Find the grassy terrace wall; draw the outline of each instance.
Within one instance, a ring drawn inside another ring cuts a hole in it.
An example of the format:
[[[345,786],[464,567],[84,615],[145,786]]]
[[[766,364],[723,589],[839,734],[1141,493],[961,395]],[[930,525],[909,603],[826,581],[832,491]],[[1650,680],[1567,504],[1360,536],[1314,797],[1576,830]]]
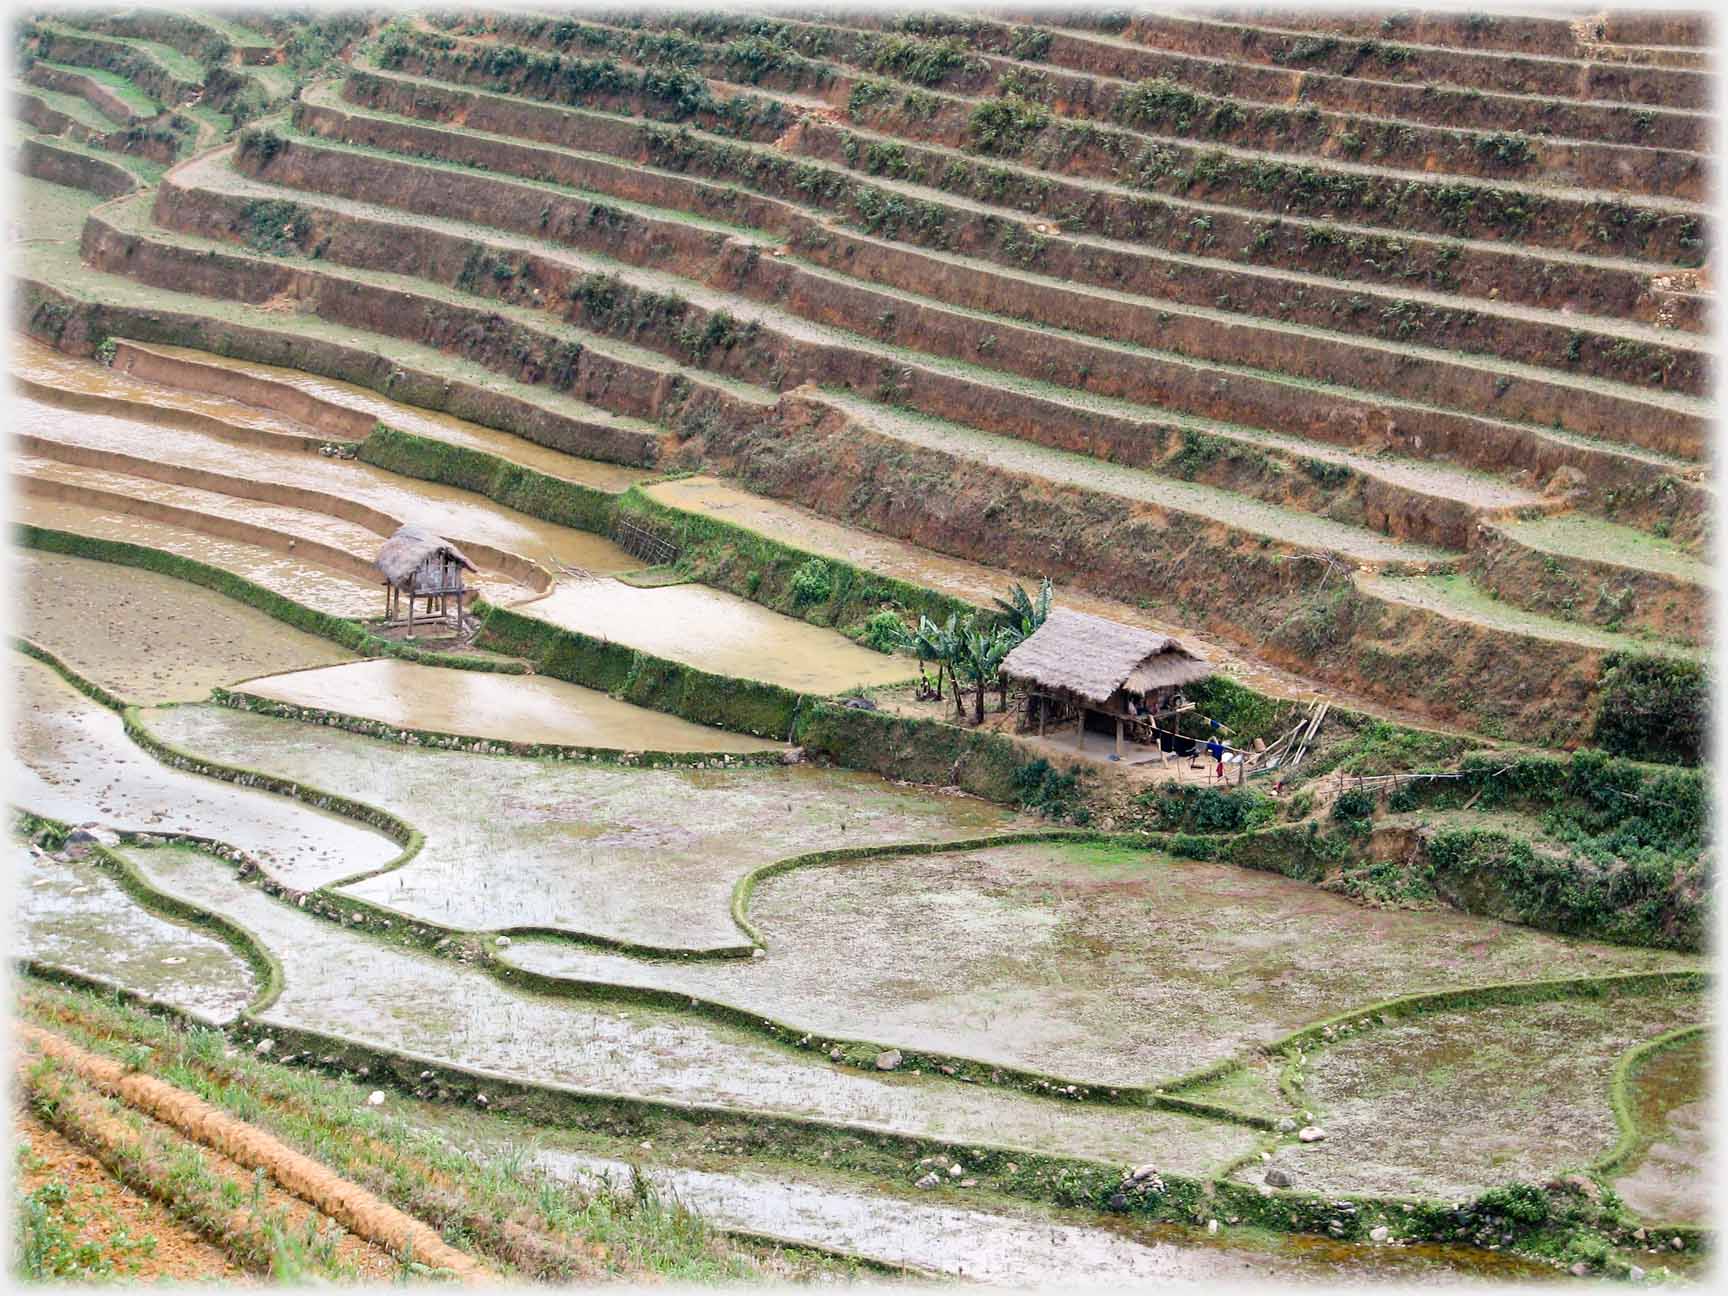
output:
[[[610,493],[535,470],[481,451],[379,425],[359,446],[356,457],[363,462],[408,477],[475,492],[520,513],[583,531],[604,534],[610,531],[617,497]]]

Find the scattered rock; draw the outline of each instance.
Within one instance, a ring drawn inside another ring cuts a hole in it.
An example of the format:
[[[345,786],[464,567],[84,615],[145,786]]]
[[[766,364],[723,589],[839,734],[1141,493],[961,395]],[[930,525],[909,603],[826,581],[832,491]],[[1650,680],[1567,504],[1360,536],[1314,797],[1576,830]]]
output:
[[[1384,1243],[1390,1239],[1390,1229],[1384,1225],[1376,1227],[1371,1230],[1369,1235],[1371,1240],[1376,1243]]]
[[[1290,1188],[1294,1186],[1294,1179],[1288,1172],[1278,1167],[1274,1166],[1268,1168],[1264,1177],[1264,1182],[1268,1185],[1275,1188]]]
[[[1316,1126],[1306,1126],[1299,1131],[1298,1136],[1299,1140],[1304,1143],[1312,1143],[1324,1140],[1328,1136],[1324,1130]]]
[[[781,753],[779,762],[784,765],[794,765],[802,762],[805,758],[804,747],[793,747]]]
[[[956,1162],[950,1167],[948,1172],[950,1177],[957,1178],[961,1177],[964,1173],[962,1163]]]
[[[831,1049],[829,1055],[832,1061],[841,1061],[843,1058],[843,1051],[838,1047]]]
[[[1133,1169],[1127,1176],[1127,1181],[1132,1184],[1140,1184],[1157,1178],[1157,1171],[1155,1166],[1150,1164],[1144,1164]]]
[[[876,1069],[884,1071],[892,1071],[900,1065],[902,1060],[902,1053],[896,1049],[889,1049],[878,1054],[875,1060]]]
[[[1296,1132],[1298,1126],[1297,1122],[1292,1117],[1283,1117],[1278,1123],[1279,1132],[1288,1133]]]
[[[1629,1267],[1627,1276],[1630,1280],[1635,1282],[1643,1280],[1646,1276],[1646,1271],[1638,1266],[1634,1265]]]
[[[274,1041],[267,1038],[258,1041],[254,1047],[255,1053],[261,1056],[267,1056],[274,1048]]]
[[[1216,1235],[1219,1230],[1219,1221],[1215,1218],[1207,1220],[1207,1231],[1209,1235]]]
[[[1589,1276],[1591,1270],[1589,1264],[1582,1261],[1574,1263],[1570,1268],[1570,1271],[1573,1276],[1581,1278]]]
[[[751,956],[754,959],[759,959],[766,956],[766,950],[759,946],[753,949]]]
[[[1678,1235],[1671,1238],[1671,1246],[1676,1251],[1683,1250],[1685,1245],[1682,1239]]]
[[[383,1091],[374,1090],[368,1096],[366,1101],[367,1105],[375,1107],[380,1106],[385,1102],[385,1095]]]
[[[511,944],[511,938],[501,935],[496,938],[495,945],[499,948],[508,948]]]
[[[933,1189],[939,1185],[941,1181],[940,1177],[932,1170],[916,1181],[915,1186],[920,1189]]]
[[[1005,1168],[1007,1173],[1012,1174],[1017,1173],[1018,1168],[1016,1163],[1009,1162]]]
[[[964,1178],[959,1185],[963,1188],[971,1188],[976,1187],[978,1181],[974,1178]]]
[[[1121,1211],[1126,1210],[1128,1203],[1127,1197],[1122,1193],[1118,1192],[1110,1197],[1107,1204],[1111,1210]]]

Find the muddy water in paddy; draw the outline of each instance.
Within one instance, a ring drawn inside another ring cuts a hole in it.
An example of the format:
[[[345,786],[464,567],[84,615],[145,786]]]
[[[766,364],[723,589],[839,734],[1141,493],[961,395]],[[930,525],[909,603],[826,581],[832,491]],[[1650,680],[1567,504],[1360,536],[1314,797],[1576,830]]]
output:
[[[1273,1158],[1303,1188],[1329,1193],[1412,1194],[1459,1201],[1505,1181],[1543,1182],[1563,1169],[1576,1169],[1610,1151],[1619,1137],[1609,1102],[1609,1076],[1625,1050],[1669,1030],[1700,1021],[1709,1007],[1699,996],[1669,993],[1448,1011],[1390,1023],[1317,1050],[1303,1068],[1309,1107],[1330,1136],[1321,1143],[1283,1146]]]
[[[776,749],[783,745],[690,722],[626,703],[600,692],[550,678],[443,669],[396,660],[376,660],[250,680],[240,692],[283,702],[365,717],[393,725],[511,742],[560,744],[626,751],[742,753]]]
[[[1712,1205],[1712,1130],[1714,1123],[1710,1095],[1708,1035],[1700,1035],[1656,1054],[1634,1073],[1630,1091],[1639,1128],[1647,1132],[1647,1144],[1628,1170],[1615,1180],[1613,1185],[1630,1207],[1647,1219],[1663,1223],[1709,1224]]]
[[[355,501],[402,522],[419,522],[454,540],[483,543],[542,563],[561,563],[595,572],[617,572],[642,565],[605,538],[529,517],[470,492],[399,476],[357,461],[332,459],[304,451],[237,444],[208,433],[155,425],[127,417],[65,409],[23,394],[14,394],[12,405],[15,430],[69,446],[147,457],[190,469],[201,469],[264,484],[282,504],[294,505],[297,491],[313,490]],[[365,557],[383,537],[367,533]]]
[[[194,585],[142,569],[57,554],[14,550],[11,556],[18,579],[15,606],[19,632],[56,655],[78,673],[130,701],[153,703],[206,698],[211,688],[257,675],[353,661],[353,655],[329,642],[297,631],[243,604]]]
[[[386,864],[400,852],[394,843],[375,831],[279,796],[173,770],[141,751],[126,736],[119,717],[80,694],[43,663],[13,653],[13,739],[10,778],[12,804],[72,824],[92,822],[113,828],[150,832],[179,832],[216,839],[244,850],[290,886],[308,888]]]
[[[1453,912],[1375,911],[1278,875],[1112,847],[1044,843],[818,866],[766,878],[751,897],[750,918],[764,932],[766,958],[699,966],[524,939],[502,954],[514,963],[550,974],[671,989],[775,1017],[799,1027],[1034,1068],[1108,1085],[1162,1082],[1264,1043],[1314,1020],[1402,993],[1489,982],[1699,965],[1688,956],[1583,942]],[[1246,1091],[1212,1096],[1265,1110],[1274,1105],[1260,1076],[1236,1082]],[[907,957],[908,938],[933,957]]]
[[[911,659],[883,654],[853,643],[839,633],[784,615],[725,592],[697,584],[640,589],[614,580],[566,582],[529,608],[530,614],[558,625],[687,664],[712,673],[766,682],[805,692],[835,694],[854,686],[871,686],[909,680],[918,673]]]
[[[971,838],[1024,825],[1024,820],[982,800],[897,787],[874,775],[801,766],[727,770],[644,770],[411,748],[343,732],[211,706],[184,706],[146,713],[145,725],[177,746],[222,760],[311,782],[392,811],[426,832],[425,846],[405,867],[355,885],[350,892],[443,926],[489,930],[522,925],[549,926],[675,949],[732,946],[746,939],[729,917],[730,890],[744,873],[784,857],[836,846]]]
[[[15,844],[13,883],[16,911],[12,948],[14,955],[120,984],[149,997],[185,1008],[215,1021],[231,1021],[257,990],[251,968],[227,944],[195,928],[161,919],[138,907],[109,872],[88,861],[60,861],[33,848]]]
[[[502,985],[474,967],[400,949],[304,912],[241,882],[220,862],[195,852],[160,847],[125,851],[159,890],[224,913],[258,936],[284,964],[282,997],[263,1015],[265,1021],[337,1034],[397,1051],[518,1079],[626,1095],[726,1106],[737,1111],[801,1116],[954,1140],[1128,1161],[1152,1161],[1176,1173],[1199,1174],[1254,1146],[1255,1131],[1149,1109],[1084,1106],[928,1077],[843,1070],[816,1057],[780,1049],[750,1034],[683,1014],[527,994]]]
[[[380,396],[366,388],[313,374],[181,347],[151,344],[147,351],[270,382],[286,384],[310,396],[364,412],[390,428],[492,454],[563,479],[580,482],[606,491],[621,492],[632,484],[653,477],[652,471],[582,459],[508,433],[435,411],[407,405]],[[595,421],[643,429],[645,424],[594,410]],[[257,401],[267,409],[272,397],[267,388],[260,387]],[[79,382],[92,381],[90,374],[80,372]],[[209,399],[186,393],[188,399]]]
[[[175,554],[233,573],[311,608],[341,617],[358,618],[377,616],[382,611],[381,586],[285,552],[278,552],[255,543],[218,537],[184,527],[129,514],[121,509],[15,495],[13,501],[14,522],[68,531],[83,536],[127,542]]]
[[[93,360],[68,355],[25,335],[12,335],[11,371],[17,378],[70,393],[146,402],[213,418],[245,429],[292,437],[308,436],[310,430],[268,409],[217,396],[167,390],[156,384],[142,381]]]
[[[654,1185],[721,1229],[758,1234],[978,1282],[1012,1285],[1153,1281],[1383,1283],[1420,1280],[1424,1285],[1486,1280],[1525,1281],[1559,1276],[1544,1266],[1462,1248],[1429,1246],[1389,1247],[1339,1243],[1309,1245],[1320,1240],[1301,1237],[1208,1235],[1201,1229],[1069,1211],[1041,1213],[1018,1203],[969,1204],[963,1190],[952,1200],[907,1197],[788,1178],[645,1166]],[[634,1170],[625,1162],[549,1148],[531,1153],[531,1165],[557,1180],[584,1186],[629,1184]]]

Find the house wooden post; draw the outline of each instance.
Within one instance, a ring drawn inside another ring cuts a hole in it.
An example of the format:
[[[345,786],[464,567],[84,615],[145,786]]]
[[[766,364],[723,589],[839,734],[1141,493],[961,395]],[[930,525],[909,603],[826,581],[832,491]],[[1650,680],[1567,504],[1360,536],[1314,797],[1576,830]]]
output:
[[[1083,751],[1084,747],[1084,728],[1086,713],[1086,708],[1082,705],[1079,709],[1079,718],[1077,724],[1077,734],[1076,751]]]
[[[410,590],[408,598],[408,609],[406,637],[410,639],[414,638],[415,610],[415,594]]]
[[[1046,731],[1046,724],[1048,711],[1047,700],[1043,694],[1035,695],[1039,713],[1039,724],[1038,733],[1040,738],[1044,738]]]
[[[1123,755],[1124,720],[1120,717],[1116,718],[1116,733],[1115,754],[1119,760]]]

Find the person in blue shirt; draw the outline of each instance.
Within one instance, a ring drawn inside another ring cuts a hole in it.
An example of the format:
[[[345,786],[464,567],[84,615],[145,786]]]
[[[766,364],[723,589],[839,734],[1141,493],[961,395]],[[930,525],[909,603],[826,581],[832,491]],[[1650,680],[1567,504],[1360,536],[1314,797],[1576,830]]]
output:
[[[1216,763],[1215,770],[1215,778],[1222,780],[1224,776],[1223,758],[1225,749],[1220,740],[1214,735],[1207,744],[1207,750],[1209,754]]]

